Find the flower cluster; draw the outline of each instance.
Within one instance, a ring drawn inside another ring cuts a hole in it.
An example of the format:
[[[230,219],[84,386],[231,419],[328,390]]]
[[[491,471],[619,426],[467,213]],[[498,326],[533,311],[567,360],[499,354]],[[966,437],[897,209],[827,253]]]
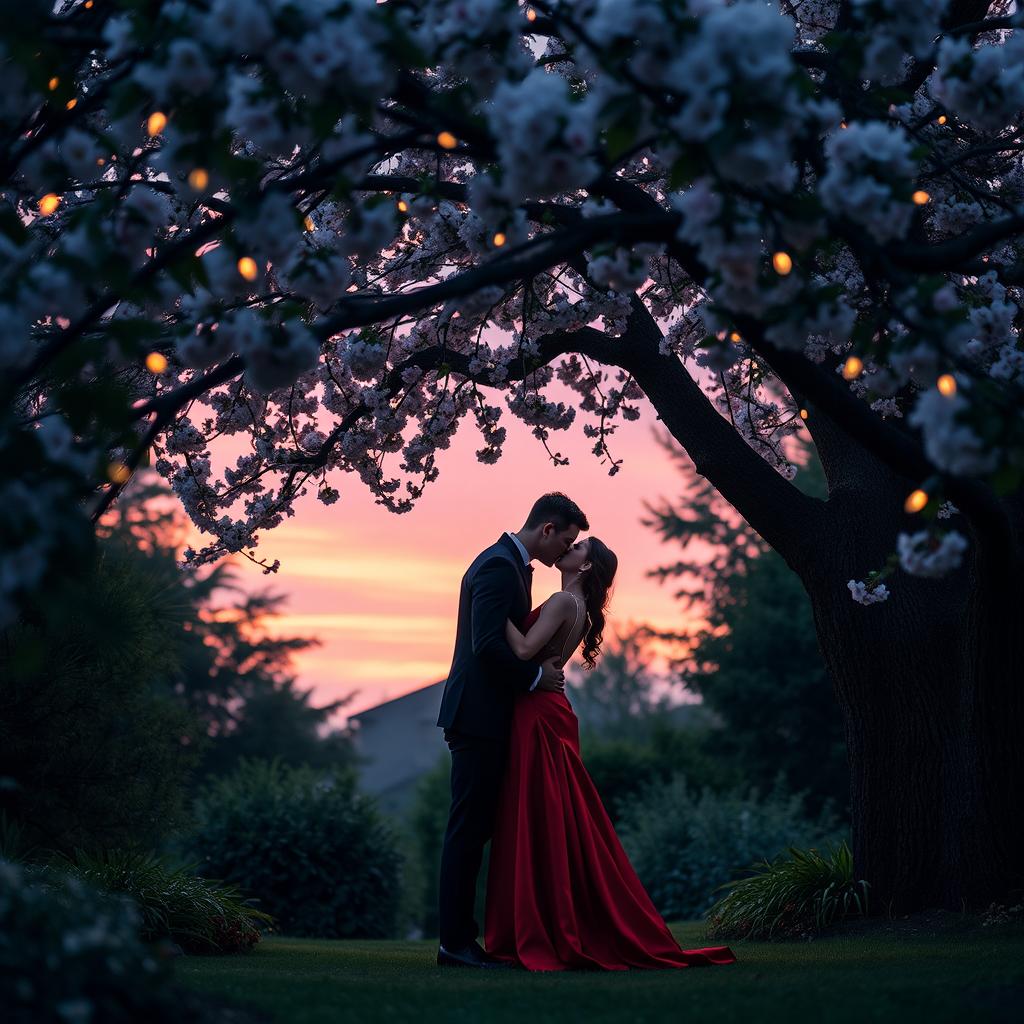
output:
[[[941,578],[961,565],[964,553],[969,545],[966,538],[955,530],[949,530],[940,537],[936,537],[925,530],[909,534],[902,532],[898,534],[897,543],[900,565],[909,574],[922,577]]]
[[[862,226],[876,242],[883,243],[903,237],[908,229],[913,209],[910,184],[916,168],[911,152],[911,142],[902,128],[877,121],[852,123],[830,135],[825,144],[827,168],[818,185],[818,193],[825,208],[836,217],[844,216]]]

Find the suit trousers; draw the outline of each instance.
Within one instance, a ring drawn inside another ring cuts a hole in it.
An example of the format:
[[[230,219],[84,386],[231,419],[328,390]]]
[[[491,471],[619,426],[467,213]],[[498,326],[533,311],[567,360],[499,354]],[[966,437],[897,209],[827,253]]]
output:
[[[507,752],[507,741],[470,736],[446,728],[444,736],[451,753],[451,804],[442,852],[439,885],[439,922],[440,942],[446,949],[455,950],[471,944],[480,935],[480,926],[473,916],[477,879],[481,866],[484,847],[492,834]]]

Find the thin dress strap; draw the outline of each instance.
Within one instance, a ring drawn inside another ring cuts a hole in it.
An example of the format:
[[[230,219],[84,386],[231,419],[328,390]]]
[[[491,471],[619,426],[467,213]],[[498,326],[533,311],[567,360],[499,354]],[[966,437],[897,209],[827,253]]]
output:
[[[566,647],[570,638],[575,634],[577,626],[579,622],[582,607],[581,603],[576,595],[570,593],[576,605],[576,611],[572,628],[567,634],[563,643],[560,660],[564,666],[566,657]]]

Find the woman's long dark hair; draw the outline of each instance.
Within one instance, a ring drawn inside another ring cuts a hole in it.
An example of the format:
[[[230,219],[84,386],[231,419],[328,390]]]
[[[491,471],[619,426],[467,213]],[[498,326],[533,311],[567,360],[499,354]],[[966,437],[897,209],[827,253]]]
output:
[[[616,555],[598,538],[589,536],[587,560],[591,562],[591,567],[583,573],[581,581],[585,599],[586,610],[589,616],[589,623],[585,633],[582,653],[587,670],[595,667],[602,643],[606,609],[610,590],[616,573],[618,561]]]

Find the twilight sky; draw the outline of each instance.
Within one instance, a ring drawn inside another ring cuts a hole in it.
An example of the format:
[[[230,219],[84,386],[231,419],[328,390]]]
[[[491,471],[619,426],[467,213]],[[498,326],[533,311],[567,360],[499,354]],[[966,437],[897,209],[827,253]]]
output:
[[[322,703],[358,689],[346,713],[353,713],[444,678],[451,660],[460,580],[471,559],[505,530],[520,528],[533,500],[546,490],[564,490],[585,510],[594,532],[618,554],[620,565],[608,619],[611,629],[636,621],[664,627],[680,625],[682,614],[672,596],[672,585],[662,586],[644,574],[674,552],[640,523],[644,501],[677,495],[680,477],[667,452],[655,442],[656,414],[644,400],[639,421],[621,423],[612,444],[614,454],[625,461],[614,478],[590,451],[592,443],[582,435],[581,423],[552,438],[552,449],[570,457],[570,466],[554,467],[527,427],[506,412],[503,421],[509,434],[503,457],[493,466],[480,465],[473,455],[480,438],[471,422],[465,421],[449,450],[439,454],[440,474],[411,513],[395,515],[378,506],[355,475],[338,475],[331,481],[343,492],[339,503],[326,508],[311,493],[297,503],[295,516],[260,538],[259,558],[282,560],[278,574],[267,576],[243,558],[238,563],[244,582],[288,593],[287,612],[276,621],[273,634],[318,636],[323,645],[297,657],[300,684],[315,687],[314,701]],[[560,585],[557,571],[536,563],[533,591],[535,605]]]

